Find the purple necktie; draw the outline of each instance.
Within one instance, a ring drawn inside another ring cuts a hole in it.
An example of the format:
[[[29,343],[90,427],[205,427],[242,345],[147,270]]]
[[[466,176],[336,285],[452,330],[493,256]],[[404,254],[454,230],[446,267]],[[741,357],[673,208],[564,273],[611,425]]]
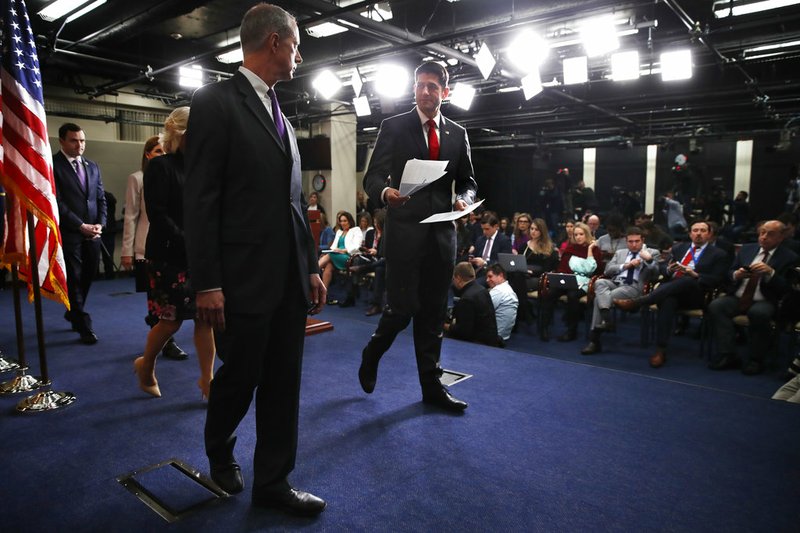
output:
[[[73,161],[73,165],[82,187],[85,191],[87,186],[85,169],[76,157]]]
[[[270,88],[267,93],[271,101],[271,104],[273,119],[275,123],[278,134],[281,140],[285,142],[285,136],[286,130],[278,100],[274,90]]]

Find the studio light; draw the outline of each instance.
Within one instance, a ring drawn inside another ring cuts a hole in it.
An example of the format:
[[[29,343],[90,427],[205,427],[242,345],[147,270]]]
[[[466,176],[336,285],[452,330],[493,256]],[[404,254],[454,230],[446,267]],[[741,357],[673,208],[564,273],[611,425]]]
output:
[[[179,85],[183,87],[192,88],[198,88],[203,86],[203,69],[198,65],[193,65],[190,67],[179,67]]]
[[[305,30],[308,35],[317,38],[322,38],[348,31],[348,28],[332,22],[327,21],[315,25],[306,27]]]
[[[239,63],[243,61],[243,53],[240,47],[234,50],[224,53],[215,57],[217,61],[228,64]]]
[[[610,16],[594,19],[586,22],[581,29],[581,39],[586,52],[589,57],[598,57],[609,53],[619,48],[619,41],[614,21]]]
[[[476,92],[476,89],[471,85],[464,83],[459,83],[454,86],[452,91],[450,94],[450,103],[464,110],[469,110]]]
[[[353,104],[355,108],[356,115],[359,117],[371,115],[371,110],[368,98],[367,96],[361,96],[353,99]]]
[[[57,0],[38,12],[38,15],[44,20],[50,22],[59,19],[65,15],[74,11],[85,4],[89,3],[89,0]]]
[[[800,0],[719,0],[713,3],[713,11],[716,18],[724,18],[730,16],[740,16],[774,9],[778,9],[795,5],[800,4]]]
[[[510,61],[523,72],[527,74],[538,70],[539,65],[545,60],[549,52],[549,47],[543,39],[530,30],[524,30],[516,36],[509,46],[507,52],[507,56]]]
[[[588,81],[588,62],[586,56],[578,56],[580,57],[566,58],[562,61],[563,71],[564,85],[579,84],[584,83]]]
[[[611,67],[612,71],[611,78],[615,81],[620,81],[638,79],[640,75],[640,67],[638,51],[627,51],[612,54],[611,59]]]
[[[662,81],[672,81],[688,79],[692,78],[692,57],[689,49],[675,51],[662,53],[660,57]]]
[[[409,87],[409,75],[406,69],[397,65],[391,64],[384,64],[379,66],[376,74],[375,85],[375,89],[378,93],[390,98],[396,98],[406,93]]]
[[[325,69],[316,76],[312,82],[312,85],[324,99],[330,99],[337,93],[342,86],[341,80],[329,70]]]
[[[358,68],[353,68],[351,76],[351,85],[353,89],[355,97],[359,97],[363,86],[363,83]]]
[[[535,71],[524,77],[521,81],[523,93],[526,100],[528,100],[540,93],[543,89],[538,68],[536,68]]]
[[[483,43],[479,51],[474,57],[477,63],[479,69],[484,79],[489,79],[496,62],[487,44]]]

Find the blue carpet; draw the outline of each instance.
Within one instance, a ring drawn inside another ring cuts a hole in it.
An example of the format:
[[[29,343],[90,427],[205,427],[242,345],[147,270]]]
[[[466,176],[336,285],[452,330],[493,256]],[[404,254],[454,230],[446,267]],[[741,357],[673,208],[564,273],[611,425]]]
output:
[[[774,374],[746,378],[737,372],[706,371],[692,338],[677,338],[668,365],[655,371],[647,366],[648,351],[638,347],[638,319],[630,316],[616,335],[607,335],[604,354],[586,358],[577,354],[583,342],[543,344],[523,330],[503,350],[445,340],[442,366],[474,376],[452,387],[453,393],[471,403],[463,417],[445,414],[421,405],[410,333],[404,331],[382,361],[376,391],[370,396],[361,393],[356,376],[361,350],[379,317],[363,317],[364,303],[348,309],[327,308],[321,317],[332,321],[336,330],[307,338],[304,367],[298,464],[291,481],[327,499],[330,507],[317,519],[300,519],[250,507],[248,493],[202,506],[174,524],[168,524],[116,482],[116,477],[174,457],[207,472],[202,443],[204,404],[196,387],[197,367],[194,357],[182,362],[159,360],[157,370],[163,398],[154,400],[137,389],[131,362],[142,349],[147,329],[143,321],[144,296],[132,292],[132,279],[96,282],[88,303],[100,341],[96,346],[81,346],[53,302],[44,302],[48,360],[54,390],[73,390],[79,401],[57,412],[21,415],[13,411],[21,396],[0,397],[0,450],[5,458],[0,476],[2,531],[276,531],[302,529],[314,531],[749,531],[784,532],[798,531],[800,486],[799,407],[767,399],[780,383]],[[0,292],[0,349],[13,356],[16,347],[10,290]],[[237,450],[247,484],[252,478],[253,412],[242,423]],[[28,360],[38,375],[32,305],[23,304]],[[165,487],[172,501],[183,502],[195,495],[194,488]],[[177,335],[178,342],[193,355],[189,323]]]

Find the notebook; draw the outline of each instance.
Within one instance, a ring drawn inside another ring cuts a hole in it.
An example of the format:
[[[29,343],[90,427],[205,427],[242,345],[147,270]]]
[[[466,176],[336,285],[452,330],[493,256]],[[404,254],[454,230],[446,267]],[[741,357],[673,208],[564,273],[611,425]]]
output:
[[[522,255],[518,255],[506,253],[498,253],[498,262],[506,272],[520,272],[527,273],[527,263],[525,257]]]
[[[551,288],[578,289],[578,282],[575,274],[549,273],[547,277]]]

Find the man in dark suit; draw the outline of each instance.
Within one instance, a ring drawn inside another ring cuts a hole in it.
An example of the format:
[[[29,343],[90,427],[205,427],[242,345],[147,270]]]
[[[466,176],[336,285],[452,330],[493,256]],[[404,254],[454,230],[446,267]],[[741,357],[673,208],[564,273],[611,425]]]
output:
[[[65,314],[65,318],[72,323],[72,328],[79,333],[81,342],[94,345],[98,339],[92,328],[91,316],[83,310],[92,282],[99,270],[101,235],[106,222],[106,201],[99,168],[97,164],[81,156],[85,149],[85,134],[77,124],[65,123],[59,129],[59,142],[62,149],[52,156],[64,256],[65,260],[70,311]]]
[[[204,438],[212,479],[229,494],[243,491],[242,473],[234,458],[235,431],[250,405],[256,387],[256,437],[252,505],[270,507],[301,515],[316,515],[325,508],[325,502],[314,495],[292,488],[287,478],[295,465],[301,367],[307,312],[316,313],[323,307],[327,292],[318,274],[317,259],[301,187],[300,160],[294,130],[280,110],[274,90],[277,82],[290,79],[301,60],[296,20],[278,6],[261,3],[250,9],[243,18],[240,32],[244,61],[234,78],[199,89],[193,97],[187,135],[185,202],[185,235],[192,286],[197,292],[198,319],[214,326],[219,357],[223,362],[211,384]]]
[[[473,202],[477,186],[474,179],[468,139],[465,129],[440,114],[441,101],[449,95],[447,71],[437,63],[427,62],[416,68],[414,89],[417,105],[412,111],[384,120],[363,183],[368,195],[388,205],[385,238],[385,247],[387,267],[387,304],[377,329],[364,349],[358,376],[363,390],[369,394],[374,390],[379,360],[390,347],[398,333],[407,327],[412,318],[416,357],[423,402],[451,411],[462,411],[468,404],[453,397],[440,382],[441,369],[439,365],[443,325],[446,315],[447,295],[452,276],[456,246],[456,236],[453,222],[419,224],[422,220],[435,213],[464,209]],[[447,160],[446,175],[408,197],[401,196],[398,190],[406,162],[413,158]],[[456,196],[455,205],[451,193],[454,182]]]
[[[771,322],[778,308],[778,302],[792,287],[784,274],[798,262],[798,256],[789,249],[780,245],[784,238],[785,226],[777,220],[771,220],[760,225],[758,243],[743,245],[728,273],[727,294],[711,302],[708,309],[718,348],[718,354],[708,367],[715,370],[741,367],[741,362],[736,354],[734,316],[745,314],[748,318],[749,362],[741,371],[747,375],[760,374],[764,369],[764,355],[771,343]]]
[[[454,303],[452,321],[445,323],[444,327],[447,336],[465,341],[482,343],[491,346],[498,346],[502,344],[498,334],[495,310],[492,299],[488,290],[475,282],[475,273],[473,267],[467,262],[462,262],[455,266],[453,278],[454,294],[460,298]]]
[[[474,257],[470,261],[475,269],[477,277],[482,279],[481,284],[485,286],[485,280],[486,268],[498,262],[498,253],[512,253],[512,245],[509,237],[499,230],[499,221],[497,217],[494,213],[488,212],[482,216],[481,223],[482,235],[477,238],[473,252]]]
[[[668,278],[646,296],[629,299],[614,299],[613,303],[624,310],[633,311],[641,306],[658,305],[656,350],[649,360],[650,366],[656,368],[663,366],[666,360],[666,349],[675,319],[675,313],[678,308],[695,309],[704,307],[706,294],[721,285],[730,262],[726,253],[720,249],[708,244],[713,235],[707,221],[699,221],[692,224],[689,235],[691,242],[677,244],[672,249],[672,261],[665,268],[662,264],[662,274]]]

